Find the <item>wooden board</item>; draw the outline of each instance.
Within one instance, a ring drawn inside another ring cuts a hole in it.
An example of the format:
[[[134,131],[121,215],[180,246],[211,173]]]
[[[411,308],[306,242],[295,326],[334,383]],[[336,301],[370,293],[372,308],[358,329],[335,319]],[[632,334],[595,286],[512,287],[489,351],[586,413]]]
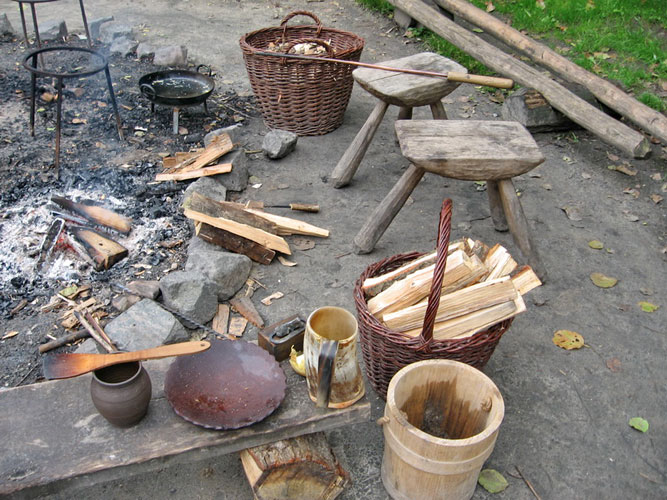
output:
[[[255,242],[224,230],[200,222],[196,222],[195,227],[197,236],[210,243],[215,244],[233,252],[242,254],[259,263],[269,265],[275,256],[276,252]]]
[[[99,415],[90,399],[90,375],[64,380],[58,380],[4,390],[0,399],[0,435],[4,437],[0,457],[0,496],[17,492],[33,498],[41,491],[40,486],[50,485],[97,472],[107,478],[128,475],[128,466],[144,463],[156,458],[166,457],[154,463],[156,469],[161,468],[169,457],[181,454],[193,461],[202,460],[204,456],[217,456],[309,433],[370,421],[370,404],[366,397],[348,408],[340,410],[319,409],[310,401],[305,379],[294,373],[286,360],[281,365],[287,378],[286,396],[280,407],[263,421],[245,428],[225,431],[208,430],[191,424],[176,415],[165,398],[163,389],[165,373],[173,360],[163,359],[143,363],[152,379],[153,393],[147,416],[135,426],[128,429],[114,428]],[[93,480],[88,475],[81,480]]]
[[[516,122],[484,121],[410,120],[403,120],[394,123],[403,156],[419,167],[446,177],[471,181],[509,178],[529,171],[545,160],[532,137],[525,128]]]

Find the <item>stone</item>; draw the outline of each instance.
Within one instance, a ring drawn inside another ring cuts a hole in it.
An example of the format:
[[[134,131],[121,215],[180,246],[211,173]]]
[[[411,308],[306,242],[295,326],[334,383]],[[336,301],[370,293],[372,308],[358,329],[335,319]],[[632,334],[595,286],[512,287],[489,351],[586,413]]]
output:
[[[226,193],[227,191],[225,186],[216,178],[220,176],[207,176],[197,179],[195,182],[191,183],[185,191],[183,197],[183,203],[191,196],[193,192],[197,192],[201,194],[217,201],[226,201]]]
[[[553,108],[537,90],[523,87],[505,99],[501,111],[502,118],[507,121],[516,121],[523,125],[531,132],[542,132],[559,131],[582,128],[573,122],[559,111]],[[567,83],[563,86],[595,107],[601,108],[594,96],[585,87],[575,84]]]
[[[78,346],[74,352],[79,353],[86,354],[90,354],[107,353],[94,339],[88,338]]]
[[[89,29],[92,40],[98,40],[100,37],[100,29],[103,24],[114,20],[113,16],[104,17],[95,19],[88,23],[89,25]]]
[[[394,21],[400,28],[407,29],[416,25],[416,21],[407,13],[395,7],[393,15]]]
[[[111,303],[114,308],[119,312],[123,312],[127,310],[132,306],[142,300],[142,297],[136,295],[128,294],[122,294],[113,298]]]
[[[143,299],[111,321],[104,329],[107,334],[120,350],[131,351],[150,348],[165,344],[188,341],[190,336],[187,330],[175,317],[152,300],[148,299]]]
[[[146,298],[150,298],[154,300],[158,298],[161,292],[160,287],[159,281],[151,280],[135,280],[128,283],[126,287],[134,293],[142,297]]]
[[[157,65],[168,66],[186,65],[187,60],[188,49],[184,46],[168,46],[156,48],[154,52],[153,63]]]
[[[146,58],[150,58],[154,56],[155,52],[155,47],[147,42],[140,42],[136,49],[136,55],[138,59]]]
[[[0,17],[0,35],[12,35],[15,33],[13,28],[5,12]]]
[[[134,53],[136,48],[137,48],[138,42],[124,37],[120,37],[113,40],[111,44],[110,51],[111,54],[119,54],[124,57],[125,57]]]
[[[185,267],[185,271],[196,272],[200,273],[216,285],[218,301],[223,301],[232,297],[244,285],[250,274],[252,262],[247,256],[226,251],[216,245],[207,242],[195,236],[191,241],[188,250],[188,257]]]
[[[227,133],[230,137],[232,143],[236,143],[240,142],[240,133],[242,128],[241,124],[236,124],[211,131],[204,136],[204,143],[205,147],[209,146],[213,139],[218,136]]]
[[[39,33],[41,41],[64,41],[68,35],[68,31],[64,20],[48,20],[40,23],[39,29]]]
[[[225,187],[229,191],[239,192],[245,190],[248,184],[248,170],[246,154],[243,148],[238,148],[221,157],[218,161],[220,163],[231,163],[233,167],[231,172],[212,176],[217,181]]]
[[[297,134],[288,131],[277,129],[275,129],[270,131],[265,135],[262,146],[265,155],[271,159],[279,159],[285,157],[295,149],[298,138]]]
[[[122,37],[130,39],[134,37],[132,27],[130,26],[115,22],[112,22],[103,24],[100,28],[100,38],[103,43],[107,44],[111,44],[116,38],[120,38]]]
[[[160,286],[164,301],[166,305],[181,312],[186,316],[200,323],[204,324],[212,320],[217,311],[218,299],[217,286],[201,273],[194,271],[176,271],[165,276],[160,282]]]

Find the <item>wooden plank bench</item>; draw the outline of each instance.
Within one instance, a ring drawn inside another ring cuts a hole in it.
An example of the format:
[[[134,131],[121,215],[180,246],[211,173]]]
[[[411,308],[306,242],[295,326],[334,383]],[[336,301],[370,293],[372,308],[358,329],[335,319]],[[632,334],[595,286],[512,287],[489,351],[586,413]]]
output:
[[[126,429],[112,427],[94,408],[89,393],[90,375],[64,380],[58,380],[14,388],[0,392],[0,434],[3,438],[3,451],[0,455],[0,496],[11,495],[17,498],[33,498],[38,495],[55,493],[75,480],[83,484],[93,484],[116,479],[131,473],[130,466],[142,464],[142,473],[167,467],[172,464],[206,459],[285,439],[370,420],[370,405],[366,397],[349,408],[340,410],[318,409],[309,398],[305,380],[293,372],[286,361],[281,364],[288,380],[286,396],[280,407],[268,418],[249,427],[227,431],[208,430],[194,425],[177,416],[165,398],[163,390],[165,373],[172,360],[164,359],[143,363],[152,379],[153,393],[147,416],[136,426]]]

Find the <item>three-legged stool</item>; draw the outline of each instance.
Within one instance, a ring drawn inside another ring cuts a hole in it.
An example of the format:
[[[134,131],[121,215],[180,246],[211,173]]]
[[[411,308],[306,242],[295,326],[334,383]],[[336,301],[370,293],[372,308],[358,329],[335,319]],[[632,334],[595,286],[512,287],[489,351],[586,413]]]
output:
[[[438,78],[399,73],[361,67],[353,71],[353,78],[367,91],[379,100],[366,121],[338,163],[331,175],[334,187],[339,188],[349,184],[360,164],[390,104],[400,107],[398,120],[411,120],[413,107],[430,106],[434,119],[447,119],[441,99],[456,89],[460,83],[450,81],[445,78]],[[426,52],[390,61],[385,61],[379,64],[400,69],[424,70],[444,73],[453,72],[468,73],[464,67],[453,61],[434,53]]]
[[[512,181],[513,177],[526,173],[543,162],[544,158],[529,132],[517,122],[490,121],[460,121],[404,120],[394,123],[403,156],[411,162],[410,166],[368,219],[354,239],[356,253],[367,253],[371,251],[423,176],[426,171],[450,178],[473,181],[486,180],[491,216],[496,230],[503,231],[509,230],[527,262],[540,278],[544,278],[546,274],[530,236],[527,222]]]

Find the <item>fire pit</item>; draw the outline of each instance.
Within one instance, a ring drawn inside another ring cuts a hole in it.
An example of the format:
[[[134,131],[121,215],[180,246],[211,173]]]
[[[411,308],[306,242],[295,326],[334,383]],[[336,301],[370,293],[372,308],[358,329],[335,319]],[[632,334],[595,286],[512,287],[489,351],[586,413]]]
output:
[[[80,47],[54,46],[35,50],[26,55],[23,61],[23,65],[31,74],[31,109],[30,120],[31,134],[34,138],[35,109],[36,97],[36,79],[39,75],[56,78],[57,100],[56,134],[55,157],[55,168],[59,169],[60,140],[63,88],[63,80],[69,78],[80,78],[93,75],[103,71],[105,72],[109,92],[117,124],[118,134],[121,140],[123,139],[122,127],[106,58],[94,50]],[[37,68],[37,57],[47,53],[52,53],[59,56],[75,52],[79,52],[89,55],[88,67],[77,66],[68,71],[55,67],[51,69],[47,66]]]

